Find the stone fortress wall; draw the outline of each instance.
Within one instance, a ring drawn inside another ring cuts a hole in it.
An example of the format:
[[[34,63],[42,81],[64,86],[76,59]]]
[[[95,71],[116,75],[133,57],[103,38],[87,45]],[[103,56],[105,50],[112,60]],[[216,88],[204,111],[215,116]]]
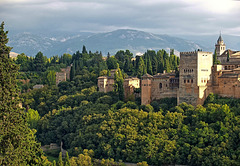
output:
[[[69,67],[63,68],[62,67],[61,72],[56,72],[56,84],[57,86],[60,82],[70,80],[70,74],[71,66],[67,66]]]
[[[124,80],[125,97],[129,94],[133,94],[133,89],[141,87],[141,104],[146,105],[151,103],[152,101],[164,98],[169,98],[173,97],[177,98],[178,104],[185,102],[191,104],[195,106],[199,104],[202,105],[207,97],[210,93],[214,93],[224,97],[229,97],[240,98],[240,51],[226,50],[226,46],[223,41],[222,37],[220,35],[215,46],[216,51],[217,55],[217,59],[221,62],[221,65],[213,65],[213,53],[211,52],[198,51],[188,52],[181,52],[180,54],[179,77],[176,77],[176,74],[174,72],[170,73],[160,73],[153,75],[146,74],[142,76],[141,81],[137,78]],[[98,77],[98,83],[99,91],[106,92],[113,90],[114,79],[106,76]]]
[[[222,37],[220,35],[215,46],[216,51],[217,55],[217,59],[221,62],[221,65],[213,65],[213,53],[209,52],[198,51],[190,52],[180,52],[179,78],[175,77],[174,74],[169,73],[165,74],[158,74],[154,76],[148,75],[149,74],[143,76],[141,81],[143,82],[141,85],[142,93],[141,97],[142,101],[142,104],[150,104],[151,101],[166,97],[176,97],[179,104],[185,102],[191,104],[195,106],[199,104],[203,104],[209,93],[214,93],[224,97],[229,97],[240,98],[240,52],[238,51],[226,50],[226,46],[223,41]],[[176,83],[174,87],[170,88],[171,79],[174,79]]]

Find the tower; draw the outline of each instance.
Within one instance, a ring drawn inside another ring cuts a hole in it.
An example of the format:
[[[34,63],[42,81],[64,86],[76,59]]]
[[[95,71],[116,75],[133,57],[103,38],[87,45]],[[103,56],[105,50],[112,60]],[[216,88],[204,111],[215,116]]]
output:
[[[148,74],[146,74],[142,76],[141,85],[141,104],[144,105],[150,104],[151,100],[151,90],[152,76]]]
[[[199,104],[203,104],[204,101],[208,95],[211,90],[209,85],[211,85],[211,69],[213,64],[212,53],[210,52],[194,51],[196,52],[181,52],[180,55],[180,63],[179,84],[179,96],[178,100],[179,104],[183,102],[194,105],[195,106]]]
[[[218,56],[220,56],[226,49],[226,45],[225,45],[221,36],[221,32],[219,36],[219,37],[216,44],[215,43],[215,47],[217,55]]]

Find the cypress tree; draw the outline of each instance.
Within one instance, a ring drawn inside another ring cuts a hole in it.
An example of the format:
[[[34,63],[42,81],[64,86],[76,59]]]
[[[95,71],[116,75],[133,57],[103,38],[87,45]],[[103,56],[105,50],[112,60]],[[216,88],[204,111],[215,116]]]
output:
[[[137,70],[137,77],[140,78],[142,78],[140,77],[146,73],[146,69],[143,58],[141,57],[140,56]]]
[[[87,51],[85,45],[83,45],[82,52],[82,54],[87,54]]]
[[[29,128],[24,111],[19,107],[19,98],[18,96],[19,90],[17,86],[17,76],[19,67],[17,66],[9,56],[11,48],[5,45],[8,43],[7,33],[9,33],[4,31],[4,22],[2,22],[0,28],[0,165],[42,165],[47,161],[43,154],[42,150],[40,148],[40,144],[35,141],[34,131]]]
[[[52,166],[56,166],[56,161],[54,160],[52,164]]]
[[[120,69],[118,63],[117,65],[117,71],[115,72],[114,79],[114,83],[115,81],[114,86],[114,91],[117,92],[118,95],[120,100],[123,100],[124,98],[124,90],[123,85],[124,81],[123,77],[122,72]]]
[[[216,48],[213,55],[213,64],[220,64],[220,62],[217,58]],[[227,62],[229,59],[229,52],[228,55],[228,59]]]
[[[59,155],[58,162],[57,166],[64,166],[63,163],[62,156],[62,152],[60,152]]]
[[[64,166],[70,166],[70,162],[68,152],[66,152],[66,156],[64,160]]]
[[[70,75],[70,81],[74,81],[73,80],[75,76],[75,72],[76,74],[75,70],[75,66],[73,66],[75,65],[71,66]]]
[[[153,74],[156,74],[157,72],[158,67],[158,63],[157,60],[156,55],[155,55],[152,60],[152,70]]]
[[[148,55],[148,59],[146,59],[147,61],[147,73],[151,75],[152,75],[152,65],[150,57]]]
[[[42,72],[46,70],[44,57],[42,52],[38,52],[36,56],[35,55],[34,64],[35,70],[39,72]]]
[[[227,52],[227,62],[229,62],[230,57],[229,53],[229,49]]]

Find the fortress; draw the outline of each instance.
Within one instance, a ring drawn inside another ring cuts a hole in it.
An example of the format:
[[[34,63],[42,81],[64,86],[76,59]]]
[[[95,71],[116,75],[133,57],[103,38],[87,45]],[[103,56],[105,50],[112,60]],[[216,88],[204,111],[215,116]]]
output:
[[[240,52],[238,51],[226,50],[226,46],[223,41],[222,37],[220,35],[215,46],[217,57],[221,64],[213,64],[213,53],[211,52],[196,51],[192,52],[181,52],[180,54],[179,77],[177,77],[175,73],[159,73],[152,76],[148,74],[143,75],[141,81],[141,104],[145,105],[151,103],[152,101],[164,98],[169,98],[173,97],[177,99],[178,104],[185,102],[191,104],[195,106],[199,104],[202,105],[210,92],[221,96],[226,97],[240,98]],[[107,92],[113,89],[113,87],[108,89],[102,85],[103,78],[99,78],[98,81],[99,90],[103,92]],[[112,77],[112,81],[106,77],[104,79],[107,85],[108,81],[110,86],[114,84],[114,80]],[[138,88],[132,83],[128,85],[133,87],[131,88]],[[128,91],[125,93],[133,93],[133,91]],[[140,81],[136,79],[136,84]],[[123,86],[125,90],[128,86]]]
[[[71,66],[67,66],[66,68],[62,68],[61,71],[62,72],[56,72],[56,84],[57,86],[60,82],[70,80],[70,74]]]

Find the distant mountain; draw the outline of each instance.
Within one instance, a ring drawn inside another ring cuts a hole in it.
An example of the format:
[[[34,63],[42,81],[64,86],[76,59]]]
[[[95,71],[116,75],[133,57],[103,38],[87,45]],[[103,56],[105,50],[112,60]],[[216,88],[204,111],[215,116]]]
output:
[[[165,49],[168,50],[173,47],[177,51],[193,51],[199,49],[207,49],[205,47],[189,40],[184,39],[167,35],[159,35],[136,30],[124,29],[114,31],[105,33],[99,33],[95,34],[91,33],[78,33],[70,34],[61,32],[52,34],[45,34],[23,33],[13,34],[9,36],[10,40],[8,45],[12,47],[14,52],[20,53],[24,53],[29,56],[35,56],[40,50],[45,55],[49,57],[55,55],[61,55],[64,53],[68,53],[72,54],[79,50],[81,51],[83,45],[85,45],[87,49],[93,52],[98,51],[102,51],[103,55],[107,55],[108,51],[112,55],[116,53],[119,50],[124,50],[128,49],[135,54],[140,52],[143,53],[150,49],[153,50]]]
[[[206,51],[210,51],[213,52],[215,48],[215,45],[219,36],[219,34],[215,34],[217,35],[190,35],[192,36],[183,35],[177,36],[184,39],[192,41],[196,43],[198,43],[203,46],[206,50]],[[227,49],[236,50],[240,50],[240,36],[226,35],[223,34],[221,35],[223,39],[225,44],[226,44]]]

